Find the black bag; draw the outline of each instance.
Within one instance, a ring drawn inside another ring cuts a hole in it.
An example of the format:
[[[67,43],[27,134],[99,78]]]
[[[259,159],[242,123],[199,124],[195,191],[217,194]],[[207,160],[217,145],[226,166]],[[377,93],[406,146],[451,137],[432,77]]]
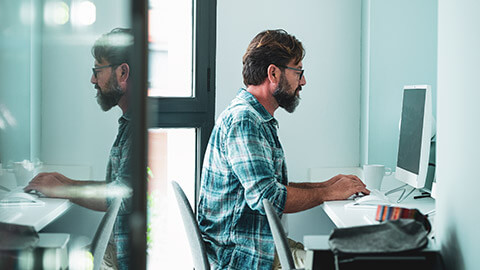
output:
[[[422,223],[412,219],[399,219],[383,222],[382,224],[335,229],[329,237],[329,244],[335,258],[335,265],[337,270],[342,269],[356,269],[360,266],[370,269],[399,269],[395,267],[410,267],[406,269],[422,269],[426,265],[420,265],[419,262],[406,260],[404,255],[414,255],[407,258],[421,260],[421,257],[417,258],[414,252],[422,249],[428,245],[428,232]]]

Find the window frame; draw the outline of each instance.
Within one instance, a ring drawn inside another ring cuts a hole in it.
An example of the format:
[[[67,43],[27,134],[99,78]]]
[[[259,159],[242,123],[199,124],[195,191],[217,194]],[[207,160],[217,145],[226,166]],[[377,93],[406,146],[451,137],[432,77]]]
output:
[[[193,56],[194,60],[193,65],[193,97],[147,97],[148,119],[148,128],[197,128],[196,140],[197,150],[196,156],[195,205],[198,197],[198,192],[200,185],[200,173],[204,155],[211,131],[213,129],[215,112],[215,91],[216,37],[216,0],[201,1],[199,0],[192,0],[195,13],[193,24],[194,26],[193,36],[194,48]]]
[[[196,128],[195,200],[196,206],[200,185],[200,177],[205,151],[208,143],[209,137],[214,125],[215,105],[216,21],[216,12],[217,0],[192,0],[195,13],[193,24],[194,28],[193,34],[194,48],[193,57],[194,61],[193,84],[194,97],[147,97],[148,89],[148,55],[149,51],[148,36],[148,0],[142,1],[131,1],[131,16],[135,42],[132,54],[132,70],[136,71],[132,76],[132,89],[138,89],[142,91],[132,91],[131,96],[133,141],[132,146],[133,159],[131,164],[133,179],[147,179],[148,150],[148,128]],[[145,252],[147,248],[146,237],[147,213],[147,181],[132,181],[133,194],[132,203],[132,213],[130,217],[130,230],[131,264],[140,269],[146,269],[147,256]]]

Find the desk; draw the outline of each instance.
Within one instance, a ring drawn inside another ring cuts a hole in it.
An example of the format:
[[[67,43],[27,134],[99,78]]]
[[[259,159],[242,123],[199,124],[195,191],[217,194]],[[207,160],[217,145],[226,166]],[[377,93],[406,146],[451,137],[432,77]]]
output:
[[[338,228],[375,224],[379,222],[375,220],[376,208],[358,208],[346,207],[344,206],[352,202],[352,200],[344,200],[342,201],[328,201],[323,204],[323,208],[328,216]],[[320,269],[317,262],[321,262],[322,269],[333,269],[333,257],[328,245],[328,236],[312,236],[306,235],[304,238],[304,245],[307,251],[305,269]],[[435,200],[431,198],[414,199],[413,197],[421,193],[417,190],[401,203],[396,205],[407,208],[417,208],[423,213],[427,213],[435,209]],[[395,179],[393,175],[383,179],[381,191],[387,191],[393,189],[402,185],[403,183]],[[435,261],[435,266],[440,265],[437,261],[438,251],[434,241],[432,239],[428,246],[425,250],[426,256]],[[389,195],[388,197],[395,200],[400,196],[401,192],[397,192]],[[432,227],[435,223],[430,219]],[[406,188],[410,190],[411,186]]]
[[[53,221],[64,213],[70,208],[72,204],[69,200],[65,199],[45,198],[40,198],[38,199],[46,203],[42,206],[16,206],[0,207],[0,211],[5,212],[0,219],[0,222],[13,223],[17,224],[33,226],[37,232]]]
[[[46,203],[42,206],[20,206],[14,207],[10,206],[6,207],[0,207],[0,222],[11,223],[33,226],[37,232],[41,230],[50,223],[63,214],[73,205],[68,199],[40,198],[38,199]],[[58,172],[74,179],[92,179],[92,170],[90,166],[76,165],[57,165],[45,164],[37,170],[40,172]],[[18,188],[13,170],[1,169],[0,172],[0,183],[4,186],[12,190]]]
[[[359,255],[356,265],[344,265],[342,269],[369,269],[373,270],[382,269],[402,269],[417,270],[434,269],[443,270],[444,268],[443,262],[439,252],[439,248],[433,240],[430,240],[427,246],[422,251],[408,254],[407,256],[393,256],[386,254],[370,255],[367,257]],[[317,235],[315,236],[305,236],[304,241],[304,245],[307,250],[305,264],[305,269],[310,270],[316,270],[335,269],[335,261],[333,253],[329,250],[328,241],[329,236],[325,235]]]
[[[343,201],[328,201],[323,204],[323,209],[336,226],[339,228],[354,226],[374,224],[379,223],[375,221],[376,208],[367,209],[363,208],[346,208],[345,205],[352,202],[351,200],[345,200]],[[429,212],[435,209],[435,201],[432,197],[417,199],[412,198],[415,196],[420,195],[420,191],[417,190],[408,196],[403,202],[395,205],[407,208],[416,208],[424,214]],[[384,177],[381,190],[385,192],[394,188],[401,186],[403,183],[395,179],[394,176]],[[398,192],[390,195],[388,197],[396,200],[400,196],[401,192]],[[406,188],[410,190],[411,186]],[[434,225],[433,224],[432,220],[429,221]]]

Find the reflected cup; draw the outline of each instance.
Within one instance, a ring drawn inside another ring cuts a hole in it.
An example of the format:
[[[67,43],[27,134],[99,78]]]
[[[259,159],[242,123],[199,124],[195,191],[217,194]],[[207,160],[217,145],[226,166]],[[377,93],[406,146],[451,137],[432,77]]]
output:
[[[13,170],[16,180],[17,187],[18,186],[26,186],[33,178],[35,174],[35,166],[29,161],[25,160],[21,162],[14,162],[13,165]]]

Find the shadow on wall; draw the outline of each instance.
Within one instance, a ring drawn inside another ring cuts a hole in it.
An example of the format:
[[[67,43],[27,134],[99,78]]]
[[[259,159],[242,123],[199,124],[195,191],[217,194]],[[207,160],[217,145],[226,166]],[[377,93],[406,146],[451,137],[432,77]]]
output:
[[[450,224],[447,230],[447,237],[443,241],[441,249],[442,256],[445,264],[445,269],[465,270],[464,259],[462,253],[461,248],[458,241],[457,233],[457,229],[454,224]]]

